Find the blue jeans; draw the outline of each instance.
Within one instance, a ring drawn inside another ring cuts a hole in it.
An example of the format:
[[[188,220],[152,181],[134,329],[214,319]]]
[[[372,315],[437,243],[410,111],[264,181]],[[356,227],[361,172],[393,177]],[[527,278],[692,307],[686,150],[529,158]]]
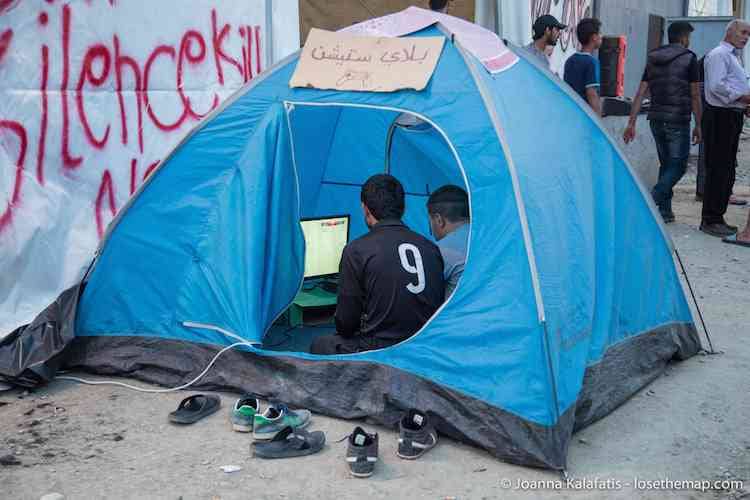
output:
[[[690,123],[676,123],[651,120],[650,127],[655,140],[660,164],[658,180],[652,191],[653,198],[662,213],[671,213],[671,203],[673,195],[673,188],[679,181],[686,171],[690,145]]]

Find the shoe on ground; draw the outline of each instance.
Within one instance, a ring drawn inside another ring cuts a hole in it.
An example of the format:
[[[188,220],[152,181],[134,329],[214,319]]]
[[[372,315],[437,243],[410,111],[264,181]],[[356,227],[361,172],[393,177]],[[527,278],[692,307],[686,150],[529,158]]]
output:
[[[662,218],[664,223],[671,223],[675,221],[675,217],[674,213],[670,210],[660,210],[660,214]]]
[[[744,206],[748,204],[748,201],[745,199],[737,197],[733,195],[731,195],[729,199],[728,203],[732,205]]]
[[[733,229],[726,224],[722,223],[713,223],[707,224],[702,222],[699,229],[703,232],[712,236],[719,237],[725,237],[736,233],[737,229]]]
[[[369,477],[373,474],[375,465],[378,460],[378,443],[379,439],[377,433],[369,434],[360,427],[356,427],[348,438],[348,447],[346,457],[347,464],[351,475],[355,477],[362,478]]]
[[[261,414],[257,412],[254,417],[253,434],[254,439],[259,440],[271,440],[286,427],[297,429],[303,428],[308,425],[311,419],[311,415],[310,411],[302,409],[296,410],[290,410],[285,404],[272,404]]]
[[[259,411],[259,402],[255,395],[247,394],[236,401],[231,414],[231,421],[233,430],[240,432],[252,432],[253,430],[254,417]]]
[[[426,414],[414,409],[410,409],[402,418],[399,423],[399,431],[398,448],[396,453],[399,458],[410,460],[417,459],[436,445],[438,440],[437,434],[431,421]]]

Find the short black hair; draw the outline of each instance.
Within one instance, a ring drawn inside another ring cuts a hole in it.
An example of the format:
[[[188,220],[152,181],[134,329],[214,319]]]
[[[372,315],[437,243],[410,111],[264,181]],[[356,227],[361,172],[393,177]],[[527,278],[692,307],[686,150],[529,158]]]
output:
[[[429,196],[427,203],[428,214],[439,214],[444,218],[450,222],[457,222],[470,219],[468,195],[466,191],[460,187],[455,185],[446,185],[439,188]]]
[[[430,0],[429,2],[429,6],[431,10],[436,11],[441,10],[447,6],[449,0]]]
[[[399,219],[403,216],[405,208],[405,194],[402,184],[393,176],[386,174],[377,174],[370,177],[361,188],[361,200],[375,218],[379,220],[388,219]]]
[[[690,35],[694,30],[693,26],[689,22],[683,21],[677,21],[669,25],[668,32],[668,37],[669,43],[677,43],[685,36]]]
[[[595,18],[583,18],[578,24],[576,30],[577,37],[580,44],[585,46],[590,42],[593,35],[600,33],[601,26],[602,24],[600,20]]]

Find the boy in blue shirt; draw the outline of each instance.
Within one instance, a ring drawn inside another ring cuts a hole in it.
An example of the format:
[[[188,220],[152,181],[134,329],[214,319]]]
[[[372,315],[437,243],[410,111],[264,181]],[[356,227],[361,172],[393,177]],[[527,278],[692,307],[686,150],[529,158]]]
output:
[[[597,115],[601,115],[601,104],[599,95],[600,79],[600,68],[598,59],[593,56],[594,51],[600,47],[602,42],[601,29],[601,21],[594,18],[584,18],[579,23],[576,30],[578,39],[581,45],[581,50],[567,59],[564,68],[564,79],[591,107]]]
[[[469,201],[467,192],[458,186],[452,185],[445,185],[431,194],[427,202],[427,208],[431,232],[435,236],[444,264],[445,298],[449,298],[457,286],[465,267],[470,227]]]

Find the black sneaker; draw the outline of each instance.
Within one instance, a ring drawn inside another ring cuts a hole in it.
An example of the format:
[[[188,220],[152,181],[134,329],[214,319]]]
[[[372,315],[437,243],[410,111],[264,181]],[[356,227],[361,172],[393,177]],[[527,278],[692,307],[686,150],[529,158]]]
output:
[[[346,459],[351,474],[356,477],[363,478],[371,476],[374,470],[375,464],[378,460],[378,433],[370,434],[366,432],[360,427],[356,427],[352,433],[348,438],[348,447]]]
[[[674,213],[670,210],[661,210],[660,208],[660,214],[663,220],[666,224],[674,222],[676,219]]]
[[[398,442],[398,449],[396,453],[399,458],[412,460],[418,458],[436,445],[438,440],[436,431],[430,420],[426,414],[414,409],[408,411],[400,421],[399,425],[400,431],[400,436]]]
[[[703,223],[703,221],[699,227],[699,230],[703,232],[712,236],[719,237],[724,237],[729,236],[736,233],[737,230],[723,223]]]

